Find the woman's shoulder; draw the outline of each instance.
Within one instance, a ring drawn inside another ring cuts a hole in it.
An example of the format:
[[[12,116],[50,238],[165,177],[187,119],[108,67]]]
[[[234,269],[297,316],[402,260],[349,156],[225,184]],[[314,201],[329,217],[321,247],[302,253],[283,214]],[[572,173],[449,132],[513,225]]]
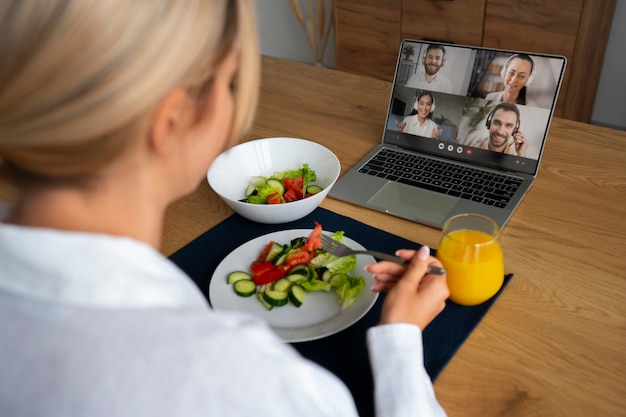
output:
[[[491,92],[493,93],[488,93],[485,97],[486,100],[500,100],[501,98],[501,92]]]
[[[524,104],[528,106],[539,107],[539,105],[533,100],[527,97]]]

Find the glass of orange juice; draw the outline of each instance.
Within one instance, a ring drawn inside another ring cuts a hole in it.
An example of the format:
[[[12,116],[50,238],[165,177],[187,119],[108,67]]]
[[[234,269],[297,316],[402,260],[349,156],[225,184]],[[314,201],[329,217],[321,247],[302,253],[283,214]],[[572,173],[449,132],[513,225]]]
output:
[[[498,292],[503,283],[504,275],[503,255],[500,242],[500,230],[497,224],[490,218],[482,215],[469,213],[456,215],[447,219],[443,226],[443,233],[437,251],[437,257],[447,270],[447,281],[450,293],[450,299],[457,304],[468,306],[478,305],[486,301]]]

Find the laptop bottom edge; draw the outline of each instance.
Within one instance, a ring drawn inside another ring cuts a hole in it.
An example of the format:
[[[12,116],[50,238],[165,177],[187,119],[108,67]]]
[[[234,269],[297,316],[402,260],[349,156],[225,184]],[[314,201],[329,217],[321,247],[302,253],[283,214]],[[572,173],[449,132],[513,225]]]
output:
[[[340,178],[330,191],[329,196],[336,199],[412,221],[441,229],[446,219],[456,214],[473,212],[482,214],[491,218],[502,228],[510,218],[522,197],[511,202],[504,208],[489,206],[484,204],[423,189],[353,171],[349,171]]]

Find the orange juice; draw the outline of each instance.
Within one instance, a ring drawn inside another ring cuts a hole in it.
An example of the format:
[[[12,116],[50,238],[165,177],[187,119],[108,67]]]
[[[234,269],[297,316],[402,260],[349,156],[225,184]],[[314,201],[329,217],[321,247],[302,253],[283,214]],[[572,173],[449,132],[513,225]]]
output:
[[[446,233],[443,237],[437,252],[437,257],[447,270],[447,281],[450,292],[450,299],[458,304],[470,306],[480,304],[495,295],[502,286],[504,277],[503,256],[499,240],[487,233],[476,230],[457,230]]]

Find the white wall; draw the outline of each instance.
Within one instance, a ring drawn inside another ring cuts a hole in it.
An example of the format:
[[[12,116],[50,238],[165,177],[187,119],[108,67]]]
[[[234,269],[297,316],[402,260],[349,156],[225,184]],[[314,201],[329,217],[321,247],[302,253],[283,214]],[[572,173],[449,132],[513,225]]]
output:
[[[626,130],[626,55],[623,44],[626,39],[626,0],[617,0],[617,4],[598,89],[591,120],[595,124]],[[301,28],[287,0],[255,0],[257,9],[261,51],[264,54],[312,64],[315,62],[313,51],[309,45],[305,34]],[[324,61],[325,67],[336,68],[334,31],[327,45]],[[328,12],[331,7],[331,0],[326,0],[326,8]]]
[[[268,55],[306,63],[315,64],[315,59],[313,51],[287,0],[255,0],[257,12],[261,52]],[[335,46],[334,31],[332,31],[326,47],[323,63],[326,67],[335,68]],[[325,0],[326,10],[328,15],[332,6],[331,0]]]

